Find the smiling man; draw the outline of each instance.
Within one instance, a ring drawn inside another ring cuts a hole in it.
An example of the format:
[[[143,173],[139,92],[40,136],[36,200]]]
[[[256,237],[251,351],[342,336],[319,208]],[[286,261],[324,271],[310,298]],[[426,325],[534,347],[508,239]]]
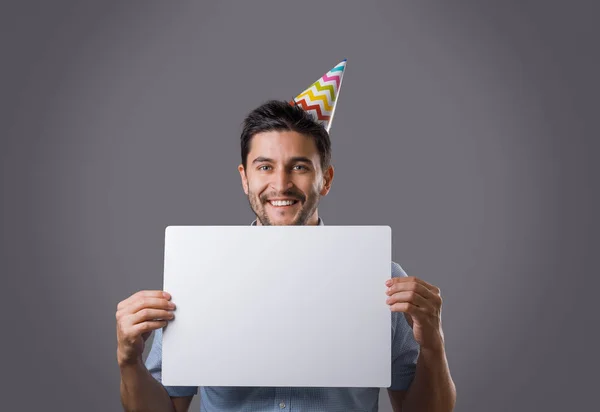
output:
[[[331,144],[328,131],[333,110],[325,114],[321,110],[314,114],[301,96],[295,102],[269,101],[252,111],[245,119],[241,139],[241,163],[238,167],[243,189],[256,218],[252,225],[325,225],[318,212],[319,201],[331,190],[334,174],[331,162]],[[440,290],[422,279],[407,276],[399,264],[391,262],[391,275],[386,285],[382,285],[382,297],[390,307],[392,336],[391,350],[392,385],[387,389],[394,411],[413,412],[417,411],[442,412],[453,411],[456,395],[446,359],[441,321],[441,303]],[[194,395],[198,393],[198,387],[168,387],[161,385],[162,329],[174,316],[169,294],[162,291],[141,291],[119,303],[117,310],[118,361],[121,373],[121,400],[126,411],[187,411]],[[201,387],[201,411],[289,411],[294,412],[377,411],[380,388],[222,387]],[[144,342],[155,329],[155,338],[147,360],[142,362]],[[334,102],[340,86],[331,90]],[[322,78],[329,81],[336,67]],[[293,320],[289,328],[293,333]]]
[[[256,225],[315,225],[319,222],[317,209],[320,198],[328,193],[333,179],[333,168],[330,164],[331,152],[330,143],[326,131],[307,116],[298,108],[292,110],[286,102],[269,102],[248,115],[241,138],[242,162],[238,168],[242,181],[243,188],[247,196],[251,207],[257,217]]]

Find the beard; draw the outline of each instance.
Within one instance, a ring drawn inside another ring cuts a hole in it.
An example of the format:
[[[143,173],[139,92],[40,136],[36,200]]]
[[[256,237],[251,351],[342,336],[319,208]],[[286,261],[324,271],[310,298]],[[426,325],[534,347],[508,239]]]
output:
[[[261,225],[265,226],[282,225],[306,225],[308,221],[317,209],[320,199],[320,194],[317,192],[306,196],[299,192],[291,190],[286,191],[280,194],[275,193],[271,193],[260,195],[256,194],[248,189],[248,200],[251,207]],[[285,224],[274,224],[267,213],[266,206],[269,198],[275,198],[278,197],[284,197],[296,200],[301,204],[301,209],[297,211],[292,222]]]

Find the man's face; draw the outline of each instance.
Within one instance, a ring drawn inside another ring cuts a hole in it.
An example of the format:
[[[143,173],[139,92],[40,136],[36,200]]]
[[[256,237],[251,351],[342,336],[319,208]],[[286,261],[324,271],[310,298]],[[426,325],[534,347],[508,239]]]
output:
[[[257,134],[252,138],[245,168],[241,164],[238,168],[241,176],[243,188],[248,197],[250,205],[257,217],[257,225],[304,225],[317,224],[318,218],[317,208],[321,196],[325,196],[329,191],[333,177],[333,167],[329,167],[324,173],[321,169],[319,153],[312,138],[292,131],[271,131]]]

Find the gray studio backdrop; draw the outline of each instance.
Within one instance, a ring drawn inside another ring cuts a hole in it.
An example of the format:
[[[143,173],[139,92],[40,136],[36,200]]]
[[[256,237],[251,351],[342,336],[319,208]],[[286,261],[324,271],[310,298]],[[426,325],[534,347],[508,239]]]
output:
[[[596,316],[598,228],[598,166],[593,162],[598,153],[599,35],[592,2],[504,1],[340,1],[304,1],[238,2],[196,1],[2,2],[0,9],[0,101],[3,313],[0,411],[120,411],[114,313],[118,302],[139,289],[161,289],[164,226],[175,224],[248,224],[253,219],[238,177],[240,123],[247,112],[268,98],[290,99],[345,57],[349,63],[331,132],[336,172],[333,188],[319,209],[326,224],[387,224],[393,228],[393,257],[405,270],[442,288],[443,318],[449,364],[458,389],[457,411],[589,411],[595,403],[598,337]],[[392,410],[383,390],[380,411]],[[191,410],[200,410],[197,398]]]

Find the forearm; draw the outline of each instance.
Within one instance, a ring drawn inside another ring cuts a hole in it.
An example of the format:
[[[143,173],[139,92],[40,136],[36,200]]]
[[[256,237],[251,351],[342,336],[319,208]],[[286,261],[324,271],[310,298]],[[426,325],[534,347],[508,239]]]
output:
[[[454,383],[451,377],[444,349],[440,351],[434,351],[422,349],[419,355],[417,363],[415,376],[402,405],[402,412],[417,412],[421,411],[436,412],[448,412],[454,410],[456,399],[456,392]]]
[[[168,394],[160,382],[153,378],[152,376],[140,360],[137,364],[120,365],[121,378],[120,391],[122,404],[126,412],[175,412],[173,404]]]

